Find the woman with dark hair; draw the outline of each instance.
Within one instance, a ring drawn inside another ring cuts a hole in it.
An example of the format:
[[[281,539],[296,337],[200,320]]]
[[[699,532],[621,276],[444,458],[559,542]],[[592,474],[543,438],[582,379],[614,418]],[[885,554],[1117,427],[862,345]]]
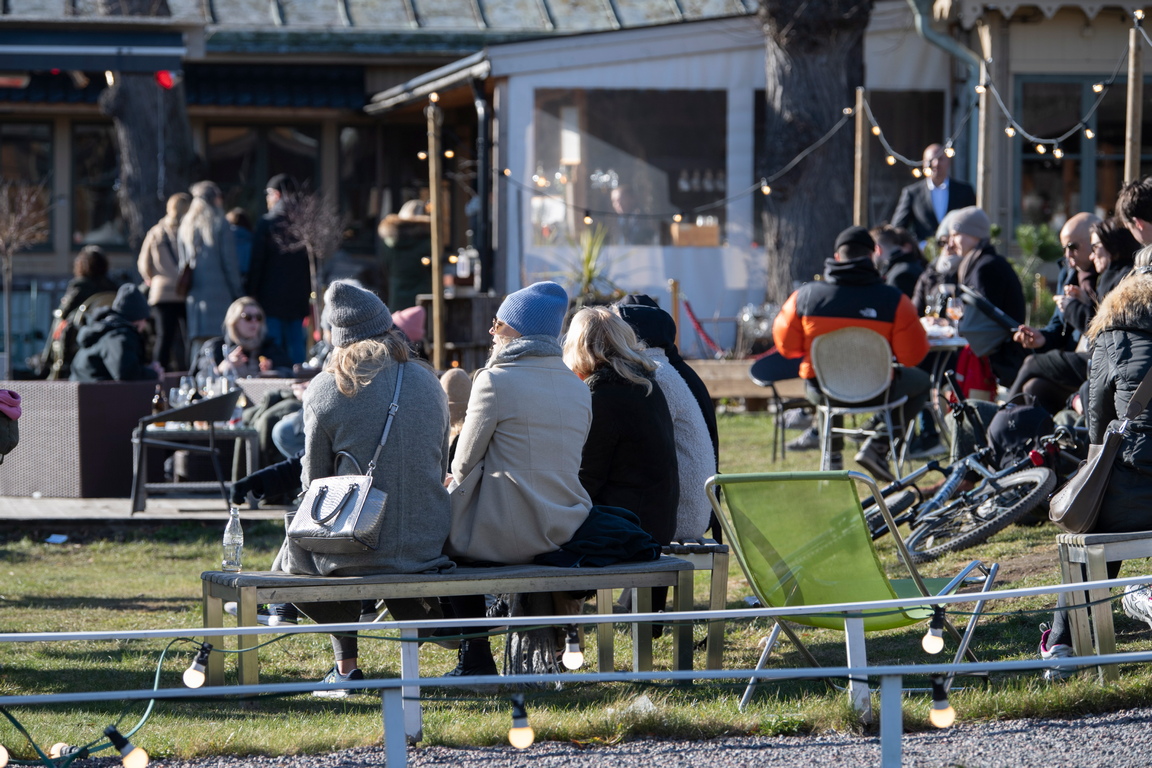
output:
[[[1032,354],[1026,359],[1005,398],[1011,400],[1023,393],[1030,394],[1037,404],[1054,414],[1063,409],[1069,397],[1077,392],[1087,377],[1089,355],[1085,335],[1097,311],[1098,303],[1133,269],[1133,259],[1139,245],[1124,225],[1114,218],[1091,225],[1091,260],[1097,274],[1095,289],[1073,284],[1066,285],[1065,294],[1055,297],[1057,304],[1064,314],[1066,324],[1082,335],[1080,342],[1074,351],[1056,350]]]
[[[109,265],[107,257],[102,249],[95,245],[87,245],[78,253],[73,262],[73,278],[69,281],[58,309],[58,316],[65,320],[80,306],[97,293],[108,292],[115,293],[119,286],[108,277]]]
[[[228,307],[223,325],[224,335],[210,339],[203,344],[192,366],[192,374],[215,377],[222,376],[233,379],[246,378],[267,374],[291,375],[292,366],[286,352],[267,336],[266,318],[260,304],[253,297],[240,297]]]

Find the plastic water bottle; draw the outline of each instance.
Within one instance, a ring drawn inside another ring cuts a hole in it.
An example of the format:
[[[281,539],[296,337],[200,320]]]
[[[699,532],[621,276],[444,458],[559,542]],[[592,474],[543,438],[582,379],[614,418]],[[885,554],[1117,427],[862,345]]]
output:
[[[223,553],[222,570],[232,572],[239,572],[242,568],[242,555],[244,539],[239,513],[239,506],[231,505],[229,512],[230,517],[223,536]]]

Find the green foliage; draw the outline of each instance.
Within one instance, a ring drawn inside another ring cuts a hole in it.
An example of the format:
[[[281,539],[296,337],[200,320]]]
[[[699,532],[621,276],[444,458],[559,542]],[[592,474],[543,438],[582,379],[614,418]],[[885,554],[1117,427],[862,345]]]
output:
[[[1046,224],[1035,225],[1031,224],[1022,224],[1017,227],[1015,231],[1016,240],[1024,257],[1050,263],[1055,262],[1062,258],[1063,254],[1057,233]]]
[[[603,250],[608,230],[600,223],[581,231],[577,242],[572,244],[575,254],[567,269],[554,276],[562,278],[571,287],[574,301],[578,305],[605,303],[618,299],[623,295],[623,291],[609,276],[612,263],[605,255]]]

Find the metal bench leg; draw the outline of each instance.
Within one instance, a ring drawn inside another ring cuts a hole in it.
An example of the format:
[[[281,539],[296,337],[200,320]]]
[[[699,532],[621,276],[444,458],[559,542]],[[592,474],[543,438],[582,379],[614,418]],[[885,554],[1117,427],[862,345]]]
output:
[[[414,744],[422,740],[422,707],[420,701],[420,687],[415,685],[401,687],[404,731],[408,742]],[[409,680],[419,680],[419,656],[418,629],[406,629],[401,631],[401,678]],[[391,756],[389,752],[389,765],[391,765]]]
[[[240,685],[257,685],[259,681],[259,667],[258,652],[254,649],[260,637],[253,635],[238,635],[237,640],[237,646],[238,672]],[[237,622],[240,627],[258,626],[257,613],[256,592],[255,588],[240,588],[237,603]]]
[[[223,600],[211,594],[211,584],[205,580],[202,584],[203,596],[203,626],[207,629],[223,628]],[[224,658],[222,654],[216,653],[211,653],[208,658],[206,669],[206,681],[208,686],[222,686],[224,682]],[[217,646],[221,645],[223,639],[218,637],[203,638],[203,640]]]
[[[862,617],[845,617],[845,637],[847,649],[847,665],[852,668],[863,668],[867,666],[865,638]],[[854,709],[859,712],[863,722],[869,724],[873,721],[869,688],[867,679],[860,677],[861,673],[857,673],[849,680],[848,687],[849,695]]]
[[[605,622],[597,625],[597,646],[598,672],[614,672],[614,628],[612,623]],[[596,598],[597,606],[597,613],[601,615],[611,614],[613,610],[613,589],[598,589]]]
[[[1115,654],[1115,637],[1111,602],[1107,599],[1110,595],[1110,589],[1097,589],[1089,592],[1089,601],[1096,603],[1091,608],[1093,638],[1096,651],[1099,655]],[[1104,580],[1108,578],[1104,546],[1086,546],[1087,576],[1088,581]],[[1119,676],[1117,665],[1102,665],[1098,669],[1100,681],[1104,683],[1117,681]]]
[[[653,639],[651,625],[643,625],[634,622],[632,626],[633,642],[633,671],[652,671],[652,648]],[[633,588],[632,595],[632,613],[650,613],[652,609],[652,599],[651,588]]]
[[[403,695],[400,689],[391,688],[382,690],[382,712],[385,748],[385,768],[404,768],[407,764],[407,759],[403,699]]]
[[[727,602],[728,572],[728,553],[714,553],[711,557],[710,604],[710,610],[725,610]],[[708,621],[707,648],[707,659],[706,664],[708,669],[723,669],[723,659],[725,624],[722,620]]]
[[[143,442],[143,432],[139,426],[134,431],[133,436],[134,474],[131,494],[130,513],[143,512],[146,506],[147,456],[147,449]]]
[[[686,621],[677,621],[673,629],[673,651],[674,669],[680,671],[693,669],[693,623]],[[693,595],[694,571],[688,570],[679,572],[677,585],[673,588],[673,611],[678,612],[690,612],[693,607]]]

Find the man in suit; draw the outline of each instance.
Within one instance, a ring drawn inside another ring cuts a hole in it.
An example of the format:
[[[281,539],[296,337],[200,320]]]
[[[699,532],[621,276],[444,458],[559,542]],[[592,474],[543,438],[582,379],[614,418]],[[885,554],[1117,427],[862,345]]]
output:
[[[910,229],[922,244],[934,235],[940,222],[949,211],[976,205],[975,191],[969,184],[949,178],[950,159],[945,153],[944,147],[939,144],[932,144],[925,149],[923,155],[923,172],[925,178],[903,188],[891,220],[892,226]]]

